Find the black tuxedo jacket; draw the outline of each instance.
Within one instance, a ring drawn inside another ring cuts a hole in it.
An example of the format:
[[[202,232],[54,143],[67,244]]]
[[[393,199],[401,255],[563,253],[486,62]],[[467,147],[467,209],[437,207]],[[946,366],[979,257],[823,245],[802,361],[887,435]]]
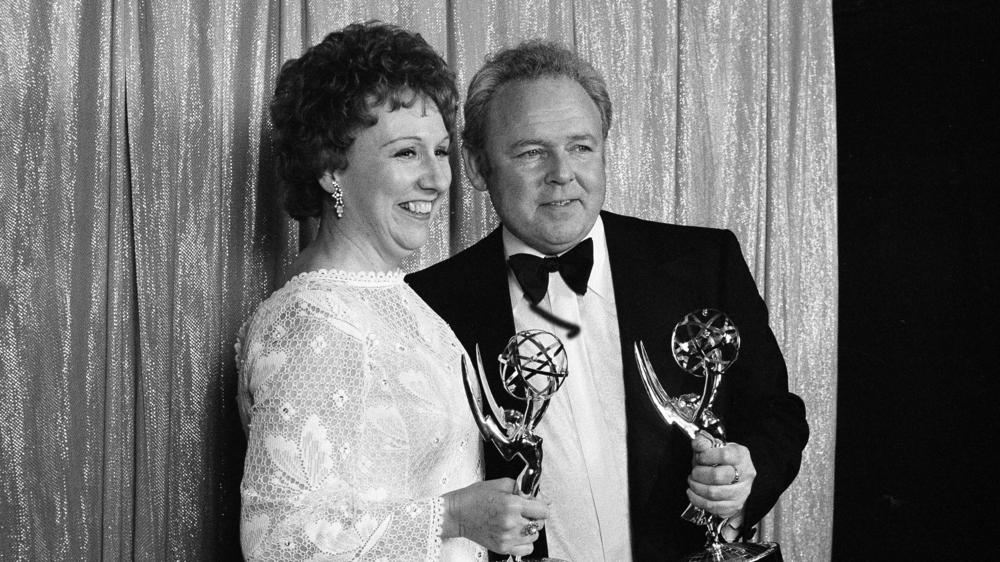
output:
[[[797,474],[808,433],[804,406],[800,398],[788,391],[786,366],[768,324],[768,313],[743,258],[737,240],[731,231],[663,224],[602,212],[605,229],[618,316],[625,390],[630,512],[634,560],[638,562],[672,560],[701,549],[705,540],[704,529],[679,518],[688,501],[685,492],[692,458],[689,440],[681,431],[665,424],[649,401],[634,361],[633,342],[643,341],[662,386],[672,396],[701,392],[703,380],[680,370],[670,355],[670,340],[674,325],[688,313],[704,307],[724,311],[741,331],[740,357],[724,376],[713,409],[726,426],[727,440],[747,446],[758,473],[745,507],[744,533],[770,510]],[[514,330],[500,228],[479,242],[451,258],[405,278],[419,295],[449,324],[472,358],[478,343],[494,395],[503,406],[507,395],[500,384],[497,358]],[[486,446],[486,478],[515,477],[524,465],[518,458],[508,464],[490,446]],[[544,536],[537,541],[534,555],[546,555]],[[603,328],[583,326],[582,330]]]

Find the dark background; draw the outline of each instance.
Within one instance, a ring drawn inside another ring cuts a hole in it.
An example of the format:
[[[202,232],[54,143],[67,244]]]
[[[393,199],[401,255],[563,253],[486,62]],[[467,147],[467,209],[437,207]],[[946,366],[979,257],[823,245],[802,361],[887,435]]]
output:
[[[833,1],[837,84],[840,280],[838,403],[833,560],[1000,560],[998,481],[995,384],[1000,328],[996,324],[998,252],[995,247],[997,143],[998,10],[993,2],[979,1]]]

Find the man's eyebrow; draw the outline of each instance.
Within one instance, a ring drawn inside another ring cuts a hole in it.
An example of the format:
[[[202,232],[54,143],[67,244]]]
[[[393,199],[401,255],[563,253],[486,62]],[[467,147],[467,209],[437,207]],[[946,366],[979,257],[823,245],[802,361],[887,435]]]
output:
[[[514,149],[530,145],[546,145],[547,143],[540,139],[528,138],[520,139],[509,145],[509,149]]]
[[[513,151],[528,146],[549,146],[553,144],[551,141],[544,140],[537,138],[523,138],[514,142],[507,147],[507,151]],[[585,141],[596,142],[596,137],[589,133],[578,133],[566,137],[567,142],[572,142]]]

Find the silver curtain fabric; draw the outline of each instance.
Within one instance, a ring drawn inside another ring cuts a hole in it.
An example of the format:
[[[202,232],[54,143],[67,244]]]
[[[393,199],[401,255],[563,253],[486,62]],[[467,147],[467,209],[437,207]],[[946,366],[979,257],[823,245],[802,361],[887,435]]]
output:
[[[116,0],[111,2],[0,0],[0,179],[0,559],[213,559],[236,555],[242,437],[236,412],[232,343],[241,320],[269,293],[308,230],[287,221],[279,207],[270,161],[266,107],[279,64],[333,29],[355,20],[377,18],[418,30],[453,63],[462,88],[488,52],[535,35],[564,41],[592,60],[607,78],[616,110],[609,151],[608,209],[658,220],[731,228],[736,232],[772,315],[771,321],[789,365],[791,387],[806,399],[812,433],[799,478],[764,523],[764,537],[780,541],[788,560],[829,560],[832,520],[837,321],[836,148],[832,21],[830,0],[689,0],[281,1]],[[463,179],[455,182],[450,206],[434,226],[432,242],[406,263],[410,271],[435,262],[475,242],[497,223],[489,202]]]

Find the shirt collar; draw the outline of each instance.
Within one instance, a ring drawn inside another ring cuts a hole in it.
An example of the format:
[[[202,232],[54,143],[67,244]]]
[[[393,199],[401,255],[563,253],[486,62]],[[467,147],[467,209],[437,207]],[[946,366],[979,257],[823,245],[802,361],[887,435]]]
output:
[[[604,226],[602,219],[599,215],[589,234],[581,239],[592,238],[594,243],[593,266],[588,282],[588,291],[592,291],[602,298],[613,301],[613,295],[610,266]],[[545,254],[533,248],[516,236],[504,226],[502,230],[502,237],[505,262],[509,256],[520,253],[524,253],[545,258]],[[523,294],[515,280],[518,291]],[[508,267],[508,275],[512,276]]]

